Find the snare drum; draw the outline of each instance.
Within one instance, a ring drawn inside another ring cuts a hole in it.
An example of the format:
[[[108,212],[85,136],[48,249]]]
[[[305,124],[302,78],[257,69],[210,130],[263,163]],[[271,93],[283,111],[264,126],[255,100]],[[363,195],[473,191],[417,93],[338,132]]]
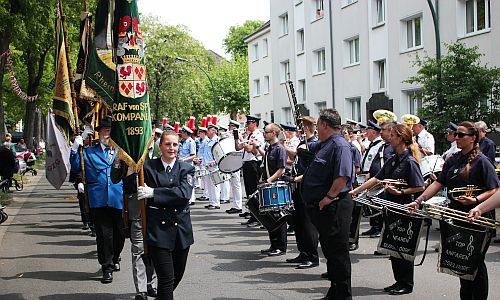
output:
[[[425,177],[431,174],[432,173],[438,173],[442,171],[442,168],[444,164],[444,159],[439,155],[432,155],[428,156],[423,156],[420,162],[420,169],[423,177]]]
[[[259,210],[262,212],[279,210],[285,208],[289,208],[293,206],[290,188],[288,184],[284,181],[277,181],[272,183],[263,183],[258,186],[259,196]]]
[[[230,174],[223,173],[218,170],[209,173],[210,178],[215,186],[222,183],[223,182],[230,180],[231,176]]]
[[[356,174],[356,179],[357,183],[359,186],[366,182],[367,174],[358,174],[357,176]]]
[[[208,175],[208,171],[205,169],[200,168],[195,170],[195,174],[196,178],[200,178],[205,176]]]
[[[237,152],[235,148],[235,143],[233,137],[227,137],[223,138],[214,144],[211,150],[215,161],[217,162],[219,170],[224,173],[232,173],[237,171],[242,168],[243,164],[243,156],[242,152]]]

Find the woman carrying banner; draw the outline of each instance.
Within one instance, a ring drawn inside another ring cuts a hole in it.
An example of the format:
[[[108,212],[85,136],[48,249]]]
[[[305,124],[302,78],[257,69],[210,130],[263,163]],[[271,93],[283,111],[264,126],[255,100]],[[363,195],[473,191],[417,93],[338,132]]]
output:
[[[413,194],[424,191],[424,180],[419,167],[420,153],[418,146],[413,142],[412,131],[407,125],[399,124],[392,127],[390,143],[397,154],[389,158],[377,175],[352,191],[351,194],[357,194],[376,185],[380,180],[389,179],[396,179],[403,180],[407,185],[404,189],[399,189],[394,186],[388,186],[385,190],[385,194],[381,197],[399,204],[407,204],[412,202],[413,198]],[[396,281],[393,285],[384,288],[384,291],[394,295],[410,294],[413,290],[414,280],[414,268],[413,261],[409,261],[401,258],[390,257],[394,277]]]
[[[164,131],[160,139],[161,158],[148,160],[144,164],[145,187],[138,187],[138,200],[146,199],[147,211],[147,230],[146,239],[157,275],[158,281],[158,300],[173,299],[173,292],[181,280],[184,273],[190,246],[194,243],[190,212],[189,200],[193,191],[193,185],[194,167],[177,159],[179,144],[179,137],[174,131]]]
[[[449,208],[467,212],[493,195],[499,186],[499,181],[493,166],[489,161],[487,157],[482,154],[479,149],[479,133],[472,122],[462,122],[454,133],[457,144],[461,151],[454,154],[446,160],[442,171],[437,180],[428,187],[424,193],[408,206],[412,209],[418,208],[422,203],[436,194],[445,186],[449,191],[455,188],[466,187],[468,184],[485,189],[480,195],[468,197],[464,196],[452,197]],[[460,279],[460,299],[488,299],[488,276],[486,267],[483,256],[480,262],[474,280],[470,280]],[[485,252],[489,244],[490,240],[486,241]],[[460,226],[466,226],[466,223],[461,223]]]

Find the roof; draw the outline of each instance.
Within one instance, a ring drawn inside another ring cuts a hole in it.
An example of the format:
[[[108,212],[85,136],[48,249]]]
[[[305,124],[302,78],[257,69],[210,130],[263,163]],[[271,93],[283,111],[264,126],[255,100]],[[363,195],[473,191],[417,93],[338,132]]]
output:
[[[256,31],[245,37],[243,39],[245,43],[248,43],[262,34],[267,32],[270,31],[270,20],[265,23],[259,28]]]

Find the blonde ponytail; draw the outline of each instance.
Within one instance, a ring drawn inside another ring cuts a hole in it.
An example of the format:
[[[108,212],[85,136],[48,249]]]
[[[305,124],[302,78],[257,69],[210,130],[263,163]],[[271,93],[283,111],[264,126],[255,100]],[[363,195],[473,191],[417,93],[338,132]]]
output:
[[[420,163],[421,159],[421,153],[418,144],[414,143],[413,143],[408,146],[408,147],[410,151],[412,156],[416,159],[417,163]]]

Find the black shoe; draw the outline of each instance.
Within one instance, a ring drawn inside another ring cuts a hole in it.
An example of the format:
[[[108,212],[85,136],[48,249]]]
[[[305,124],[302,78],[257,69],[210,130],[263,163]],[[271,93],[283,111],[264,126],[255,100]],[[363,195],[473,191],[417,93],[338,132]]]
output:
[[[286,251],[283,251],[279,249],[276,249],[266,254],[269,256],[280,256],[286,254]]]
[[[406,287],[398,287],[394,289],[393,289],[388,293],[391,295],[400,295],[412,293],[412,288]]]
[[[189,204],[190,206],[195,205],[195,202],[190,202]]]
[[[349,251],[354,251],[358,249],[359,248],[359,244],[355,243],[349,243]]]
[[[376,238],[380,237],[381,233],[381,232],[377,230],[377,231],[370,235],[370,238]]]
[[[120,263],[115,263],[113,266],[113,271],[117,272],[121,270]]]
[[[307,261],[307,259],[306,259],[299,255],[299,256],[296,257],[291,259],[286,259],[286,262],[289,263],[299,263],[299,264],[303,263]]]
[[[90,227],[86,224],[85,223],[81,229],[84,230],[88,230],[89,228]]]
[[[105,284],[110,283],[113,281],[113,276],[111,272],[104,272],[101,280],[101,283]]]
[[[379,232],[379,230],[375,227],[371,227],[370,229],[366,231],[361,233],[361,236],[370,236],[375,233]]]
[[[254,220],[250,219],[244,222],[241,222],[241,225],[249,225],[255,223],[259,223]]]
[[[326,273],[322,273],[321,276],[322,279],[328,279],[328,272],[324,272]]]
[[[241,213],[242,211],[241,209],[233,208],[226,210],[226,213],[230,214]]]
[[[148,287],[147,291],[147,295],[151,297],[157,297],[157,293],[156,289],[152,288],[153,287]]]
[[[248,212],[243,212],[245,213],[241,213],[240,212],[239,217],[243,217],[250,216],[250,213]]]
[[[210,200],[206,197],[202,196],[201,197],[197,197],[196,200],[202,201],[206,201]]]
[[[293,230],[289,230],[291,229],[287,230],[287,236],[294,236],[295,235],[295,231],[292,229]]]
[[[89,235],[92,237],[96,237],[96,235],[95,230],[91,230],[91,233]]]
[[[313,268],[319,266],[319,262],[305,261],[297,266],[296,269],[306,269]]]
[[[493,240],[493,243],[500,243],[500,238],[497,238]]]
[[[225,204],[230,203],[230,200],[220,200],[220,204]]]
[[[138,292],[140,293],[137,293],[134,299],[135,300],[148,300],[148,296],[147,293],[143,292]]]
[[[268,249],[262,250],[259,252],[262,254],[267,254],[275,250],[276,249],[269,248]]]
[[[220,209],[220,206],[216,206],[210,205],[207,207],[207,209],[212,210],[216,209]]]
[[[395,289],[398,289],[400,287],[398,283],[397,282],[389,286],[384,288],[383,291],[385,292],[389,292]]]

